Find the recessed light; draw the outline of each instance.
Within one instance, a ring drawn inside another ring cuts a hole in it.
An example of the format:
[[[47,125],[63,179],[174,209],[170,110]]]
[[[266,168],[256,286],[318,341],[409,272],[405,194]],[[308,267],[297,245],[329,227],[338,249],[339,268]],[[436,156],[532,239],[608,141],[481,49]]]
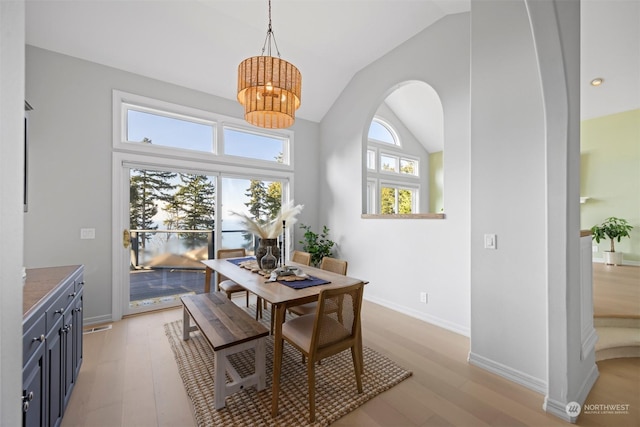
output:
[[[604,80],[603,78],[594,78],[590,83],[591,85],[595,87],[599,86],[603,84]]]

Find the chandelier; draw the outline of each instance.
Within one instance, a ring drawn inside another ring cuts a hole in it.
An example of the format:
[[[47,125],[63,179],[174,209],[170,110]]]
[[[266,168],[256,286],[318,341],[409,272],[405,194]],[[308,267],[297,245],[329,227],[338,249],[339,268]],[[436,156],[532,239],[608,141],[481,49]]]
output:
[[[238,92],[237,99],[245,108],[245,121],[256,126],[266,128],[286,128],[292,126],[295,120],[295,111],[300,107],[302,78],[300,71],[292,64],[284,60],[280,59],[280,55],[272,28],[271,17],[271,1],[269,0],[269,17],[267,34],[262,50],[261,55],[248,58],[242,61],[238,68]],[[277,57],[270,56],[272,43],[275,47]]]

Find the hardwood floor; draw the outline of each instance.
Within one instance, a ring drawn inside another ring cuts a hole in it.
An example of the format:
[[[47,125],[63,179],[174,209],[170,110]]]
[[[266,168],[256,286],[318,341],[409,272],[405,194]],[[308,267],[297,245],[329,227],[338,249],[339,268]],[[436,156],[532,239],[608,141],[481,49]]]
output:
[[[469,342],[467,338],[366,301],[363,306],[364,344],[386,355],[413,372],[413,376],[378,396],[336,422],[334,426],[566,426],[571,425],[542,411],[543,396],[467,363]],[[84,361],[78,381],[61,426],[195,426],[190,402],[186,394],[163,329],[164,323],[182,318],[180,308],[130,317],[114,323],[112,329],[84,335]],[[601,427],[640,425],[640,359],[616,359],[599,363],[600,376],[587,401],[593,405],[616,404],[629,404],[628,415],[586,414],[580,416],[577,425]],[[244,296],[236,301],[244,304]]]
[[[614,266],[609,266],[602,263],[593,263],[594,308],[594,317],[609,317],[640,318],[640,267],[628,265]]]

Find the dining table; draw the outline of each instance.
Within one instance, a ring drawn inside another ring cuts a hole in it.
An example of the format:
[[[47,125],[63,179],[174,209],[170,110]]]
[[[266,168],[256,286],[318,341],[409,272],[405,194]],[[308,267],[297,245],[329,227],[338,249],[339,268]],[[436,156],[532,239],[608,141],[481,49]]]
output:
[[[282,328],[285,318],[287,307],[317,301],[320,293],[324,289],[340,288],[367,282],[360,279],[339,274],[313,267],[290,262],[288,266],[300,268],[310,278],[325,283],[296,289],[287,284],[296,282],[274,281],[268,281],[268,277],[240,266],[240,261],[249,259],[245,257],[241,258],[212,259],[200,261],[206,266],[205,275],[205,292],[209,292],[211,288],[211,280],[214,272],[227,277],[268,303],[272,304],[274,345],[273,358],[272,405],[272,416],[276,418],[278,411],[278,399],[280,384],[281,364],[276,362],[282,359],[283,345]],[[361,343],[361,332],[358,331],[359,339]]]

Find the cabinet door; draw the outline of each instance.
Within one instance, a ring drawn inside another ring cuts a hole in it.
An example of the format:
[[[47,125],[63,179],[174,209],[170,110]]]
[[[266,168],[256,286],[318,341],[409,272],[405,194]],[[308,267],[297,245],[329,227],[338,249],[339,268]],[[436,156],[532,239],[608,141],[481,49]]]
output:
[[[64,367],[63,362],[63,323],[64,317],[59,316],[46,338],[47,346],[46,362],[48,382],[47,386],[48,398],[48,417],[47,424],[50,426],[56,426],[60,425],[62,418],[62,376]]]
[[[63,400],[63,408],[66,408],[74,383],[75,367],[73,353],[74,355],[74,342],[73,335],[75,327],[73,323],[74,317],[73,305],[64,318],[64,324],[62,328],[63,360],[63,365],[64,365],[62,374],[63,382],[62,386]]]
[[[22,425],[26,427],[40,427],[46,425],[45,393],[46,389],[45,360],[45,345],[41,343],[38,349],[35,350],[31,358],[25,365],[23,369],[22,414]]]
[[[74,370],[74,382],[76,382],[83,359],[83,292],[80,291],[75,300],[73,311],[74,320],[73,321],[73,336],[74,344],[73,348]]]

